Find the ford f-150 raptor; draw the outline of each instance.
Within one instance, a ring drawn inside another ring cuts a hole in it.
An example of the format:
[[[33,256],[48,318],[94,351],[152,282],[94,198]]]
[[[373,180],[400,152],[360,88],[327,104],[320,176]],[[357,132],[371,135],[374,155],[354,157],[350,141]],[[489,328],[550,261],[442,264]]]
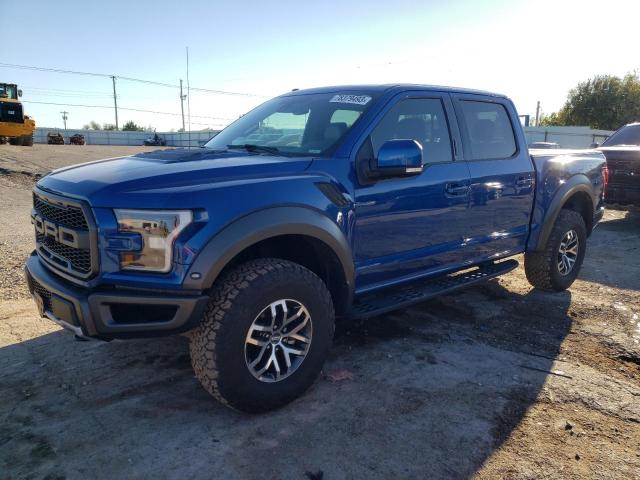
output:
[[[255,413],[279,407],[301,395],[318,377],[332,342],[335,317],[370,317],[489,279],[516,268],[513,256],[523,253],[526,275],[533,287],[553,292],[568,288],[578,275],[585,253],[587,238],[602,215],[607,165],[600,151],[529,150],[513,104],[504,96],[478,91],[411,85],[333,87],[294,91],[265,102],[230,125],[201,148],[164,150],[63,168],[42,177],[34,188],[32,216],[37,247],[26,263],[27,282],[41,314],[80,336],[106,340],[188,332],[192,365],[201,384],[216,398],[234,408]]]

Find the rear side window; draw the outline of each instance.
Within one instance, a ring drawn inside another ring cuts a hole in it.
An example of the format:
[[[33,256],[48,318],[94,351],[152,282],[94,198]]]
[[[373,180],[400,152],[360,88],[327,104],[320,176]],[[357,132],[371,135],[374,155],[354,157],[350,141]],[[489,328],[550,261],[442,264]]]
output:
[[[465,126],[468,133],[471,150],[471,158],[475,160],[508,158],[516,153],[516,145],[514,133],[507,111],[502,104],[477,101],[462,101],[461,104]]]

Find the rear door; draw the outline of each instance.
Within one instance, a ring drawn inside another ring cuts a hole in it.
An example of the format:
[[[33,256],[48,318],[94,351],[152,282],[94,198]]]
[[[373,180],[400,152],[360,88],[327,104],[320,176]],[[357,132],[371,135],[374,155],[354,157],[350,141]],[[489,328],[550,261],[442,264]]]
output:
[[[535,186],[535,171],[515,109],[508,98],[468,94],[456,94],[452,96],[461,132],[465,160],[469,168],[471,183],[470,206],[468,218],[466,244],[475,261],[480,261],[510,255],[524,250],[529,233]]]

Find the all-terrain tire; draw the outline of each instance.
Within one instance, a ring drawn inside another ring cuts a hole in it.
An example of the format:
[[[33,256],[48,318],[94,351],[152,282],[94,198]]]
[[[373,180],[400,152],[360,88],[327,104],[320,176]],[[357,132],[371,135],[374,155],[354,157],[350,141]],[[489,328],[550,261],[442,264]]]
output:
[[[17,146],[21,146],[23,143],[23,137],[21,136],[19,137],[12,137],[9,139],[9,143],[12,145]]]
[[[206,390],[222,403],[235,409],[251,413],[263,412],[281,407],[303,394],[313,383],[320,373],[331,346],[334,332],[334,308],[330,294],[324,282],[312,272],[299,264],[275,258],[266,258],[246,262],[229,271],[216,281],[210,295],[210,300],[201,324],[189,333],[191,362],[197,378]],[[299,366],[288,376],[277,381],[266,382],[255,376],[250,369],[245,343],[254,322],[269,305],[283,299],[289,299],[304,306],[309,315],[312,332],[307,352]]]
[[[585,223],[583,217],[578,213],[572,210],[562,209],[556,220],[544,251],[534,251],[525,253],[525,260],[524,264],[526,276],[530,284],[536,288],[547,291],[556,292],[565,290],[570,287],[577,277],[581,268],[586,250],[586,240],[587,236]],[[568,273],[563,275],[560,270],[558,255],[564,238],[571,230],[577,234],[578,242],[578,253],[572,268]]]
[[[29,135],[23,136],[23,140],[22,145],[25,146],[33,146],[34,142],[33,134]]]

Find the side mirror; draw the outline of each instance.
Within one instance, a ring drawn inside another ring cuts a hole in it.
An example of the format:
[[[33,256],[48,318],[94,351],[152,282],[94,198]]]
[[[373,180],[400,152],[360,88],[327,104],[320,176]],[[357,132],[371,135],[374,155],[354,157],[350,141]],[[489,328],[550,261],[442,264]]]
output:
[[[22,97],[22,90],[20,89],[18,89],[17,92],[18,97]]]
[[[590,148],[594,149],[600,147],[600,143],[596,142],[595,142],[590,145]]]
[[[369,173],[373,178],[387,178],[416,176],[423,172],[423,155],[422,146],[415,140],[396,139],[387,141],[380,147],[374,166]]]

